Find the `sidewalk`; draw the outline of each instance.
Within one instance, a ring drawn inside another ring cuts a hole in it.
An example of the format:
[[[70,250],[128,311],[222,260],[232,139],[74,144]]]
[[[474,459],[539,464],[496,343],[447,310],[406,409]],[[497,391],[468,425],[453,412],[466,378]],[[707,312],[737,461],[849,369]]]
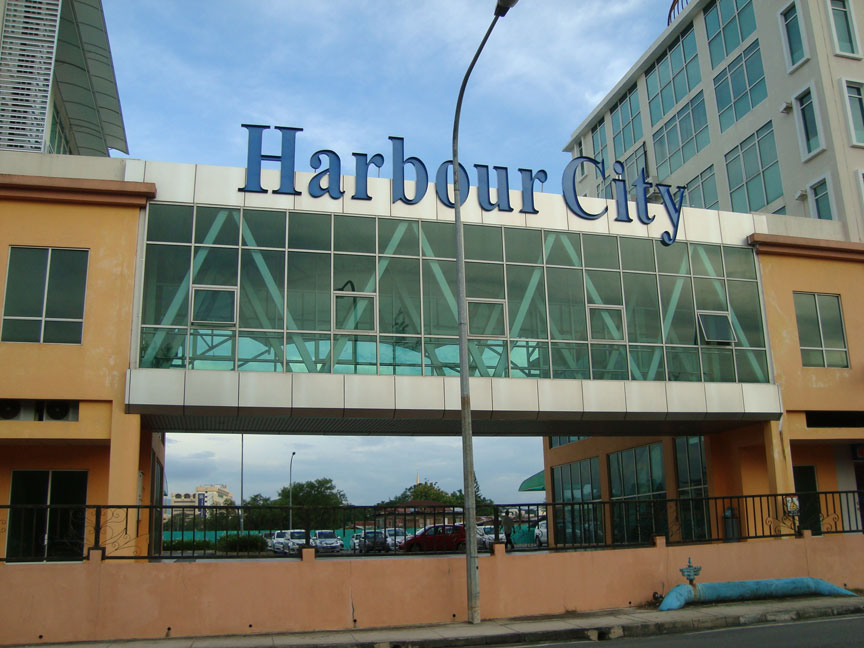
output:
[[[485,621],[475,625],[464,623],[416,627],[270,635],[259,635],[65,644],[39,644],[42,648],[73,645],[77,648],[283,648],[443,648],[447,647],[496,645],[582,639],[599,640],[683,632],[864,613],[864,597],[805,597],[691,606],[680,610],[661,612],[654,609],[627,608],[540,618]]]

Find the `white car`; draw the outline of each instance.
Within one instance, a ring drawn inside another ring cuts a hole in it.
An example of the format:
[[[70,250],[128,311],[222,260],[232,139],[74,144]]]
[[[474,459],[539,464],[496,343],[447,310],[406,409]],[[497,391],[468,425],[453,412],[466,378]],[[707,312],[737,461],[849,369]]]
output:
[[[539,522],[535,530],[535,535],[534,533],[536,548],[541,548],[544,546],[548,545],[548,539],[547,522],[548,521],[544,520]]]
[[[478,548],[489,550],[491,549],[495,541],[495,529],[494,525],[477,526],[478,536]],[[504,539],[503,531],[500,531],[500,536],[502,543]]]
[[[318,530],[313,535],[310,542],[311,546],[315,548],[316,553],[340,553],[343,549],[343,545],[341,539],[337,536],[333,530]]]
[[[386,528],[385,532],[387,544],[391,551],[400,550],[407,537],[405,530],[401,528]]]
[[[305,545],[305,531],[301,530],[283,530],[274,532],[273,531],[272,546],[273,553],[299,553],[300,549]]]

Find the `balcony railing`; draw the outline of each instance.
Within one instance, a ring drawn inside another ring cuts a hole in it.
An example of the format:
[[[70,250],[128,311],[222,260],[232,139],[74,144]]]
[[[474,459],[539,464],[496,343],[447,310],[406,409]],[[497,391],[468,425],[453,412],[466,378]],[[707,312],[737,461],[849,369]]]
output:
[[[689,4],[689,0],[672,0],[672,2],[668,13],[667,20],[667,26],[672,24],[672,23],[683,10]]]
[[[0,505],[0,559],[7,562],[64,561],[88,559],[91,550],[99,550],[105,559],[187,560],[192,559],[297,558],[302,547],[314,547],[319,554],[342,556],[383,555],[465,551],[463,509],[456,507],[364,506],[323,507],[235,506],[146,506]],[[670,499],[631,499],[478,506],[478,547],[489,552],[495,542],[504,542],[504,528],[510,526],[514,550],[594,550],[653,545],[655,535],[665,537],[668,544],[745,541],[799,535],[806,529],[814,535],[861,533],[864,491],[833,491],[794,494]]]

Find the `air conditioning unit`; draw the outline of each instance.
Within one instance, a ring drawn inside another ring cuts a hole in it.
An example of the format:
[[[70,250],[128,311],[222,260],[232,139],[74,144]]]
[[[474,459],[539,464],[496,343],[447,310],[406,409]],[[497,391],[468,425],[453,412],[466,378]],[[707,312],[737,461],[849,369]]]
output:
[[[11,421],[33,421],[37,420],[37,414],[34,401],[15,399],[0,399],[0,420]]]
[[[44,416],[43,420],[48,421],[78,421],[78,401],[56,400],[50,400],[44,402]]]

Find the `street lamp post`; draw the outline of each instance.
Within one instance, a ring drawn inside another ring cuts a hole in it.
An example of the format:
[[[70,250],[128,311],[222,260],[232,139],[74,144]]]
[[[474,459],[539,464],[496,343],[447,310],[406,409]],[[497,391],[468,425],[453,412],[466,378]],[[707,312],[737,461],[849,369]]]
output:
[[[464,240],[461,217],[461,194],[459,177],[458,146],[458,136],[462,102],[469,77],[496,23],[519,0],[497,0],[494,17],[475,54],[463,78],[455,108],[452,143],[455,227],[456,233],[458,345],[459,350],[463,473],[464,514],[466,537],[466,561],[468,621],[473,624],[480,623],[479,584],[475,490],[468,354],[468,331],[465,274]]]
[[[240,470],[241,468],[240,481],[240,500],[239,523],[241,535],[244,531],[243,500],[244,496],[244,455],[245,435],[241,434],[241,463]]]
[[[289,529],[293,529],[293,461],[296,451],[292,451],[291,456],[289,463]]]

